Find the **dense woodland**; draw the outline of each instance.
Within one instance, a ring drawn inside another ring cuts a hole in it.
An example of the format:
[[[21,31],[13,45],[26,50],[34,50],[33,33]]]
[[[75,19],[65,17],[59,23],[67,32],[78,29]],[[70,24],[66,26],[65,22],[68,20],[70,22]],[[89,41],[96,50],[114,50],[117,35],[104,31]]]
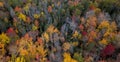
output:
[[[0,0],[0,62],[120,62],[120,0]]]

